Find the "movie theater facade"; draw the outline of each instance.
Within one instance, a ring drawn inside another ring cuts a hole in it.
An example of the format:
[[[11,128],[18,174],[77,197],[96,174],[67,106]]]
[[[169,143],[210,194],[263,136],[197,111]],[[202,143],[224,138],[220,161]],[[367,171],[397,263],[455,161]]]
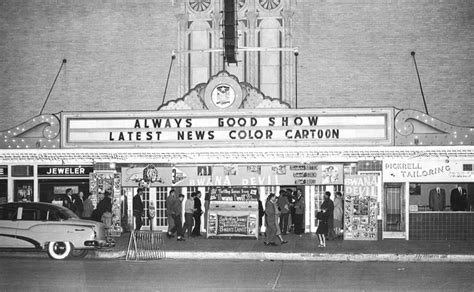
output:
[[[257,225],[256,198],[264,201],[269,193],[278,193],[280,189],[302,189],[305,201],[305,232],[315,232],[317,225],[316,214],[323,200],[324,191],[344,193],[344,239],[349,240],[379,240],[393,238],[412,240],[474,239],[474,128],[453,126],[418,111],[389,108],[316,108],[294,109],[277,99],[271,99],[247,83],[242,82],[223,70],[206,83],[198,85],[181,98],[165,103],[158,111],[122,112],[62,112],[58,115],[47,114],[38,116],[2,133],[0,157],[0,198],[2,202],[23,200],[51,202],[55,196],[64,194],[67,188],[91,194],[95,204],[99,193],[109,190],[113,193],[114,230],[118,232],[133,229],[132,198],[140,184],[145,187],[146,223],[144,228],[163,231],[167,226],[165,200],[171,188],[188,198],[191,192],[199,190],[210,199],[214,213],[203,221],[211,220],[203,229],[216,235],[230,233],[253,236]],[[224,216],[246,218],[241,229],[211,221]],[[453,192],[459,188],[466,202],[460,211],[452,207]],[[443,189],[445,196],[434,198],[432,190]]]

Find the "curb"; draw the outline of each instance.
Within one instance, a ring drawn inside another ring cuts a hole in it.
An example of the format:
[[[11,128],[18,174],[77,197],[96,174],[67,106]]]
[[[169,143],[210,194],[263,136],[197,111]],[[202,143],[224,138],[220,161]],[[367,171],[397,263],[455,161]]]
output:
[[[280,253],[258,252],[199,252],[177,251],[165,251],[165,259],[187,259],[191,260],[202,259],[227,260],[248,260],[271,261],[336,261],[359,262],[369,261],[378,262],[474,262],[474,255],[420,254],[339,254],[317,253]],[[115,259],[126,257],[126,251],[106,252],[97,251],[87,256],[92,258]]]

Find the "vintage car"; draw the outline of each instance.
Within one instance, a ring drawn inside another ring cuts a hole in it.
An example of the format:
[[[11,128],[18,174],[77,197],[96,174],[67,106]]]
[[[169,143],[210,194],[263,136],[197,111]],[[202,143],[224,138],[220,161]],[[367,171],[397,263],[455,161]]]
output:
[[[15,202],[13,203],[0,204],[0,248],[5,249],[34,249],[47,251],[48,255],[53,259],[64,259],[71,255],[74,256],[85,256],[88,250],[99,248],[107,245],[104,223],[81,219],[74,213],[70,210],[64,207],[48,203],[30,202]]]

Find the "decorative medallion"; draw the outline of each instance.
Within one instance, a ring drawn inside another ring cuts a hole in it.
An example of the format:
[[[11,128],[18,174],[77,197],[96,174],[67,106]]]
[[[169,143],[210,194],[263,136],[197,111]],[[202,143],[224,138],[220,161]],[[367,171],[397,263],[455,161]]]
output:
[[[201,12],[205,11],[210,7],[211,1],[212,0],[189,0],[189,6],[193,11],[197,12]]]
[[[223,109],[227,108],[233,104],[235,100],[235,91],[230,85],[226,84],[221,84],[214,88],[214,89],[211,94],[211,99],[214,105],[219,108]]]
[[[259,3],[262,8],[269,10],[273,10],[275,9],[280,5],[281,1],[282,0],[259,0]]]
[[[205,102],[207,107],[211,110],[220,110],[237,109],[241,106],[242,102],[242,89],[238,81],[235,76],[230,75],[224,71],[220,71],[207,85],[205,91]]]

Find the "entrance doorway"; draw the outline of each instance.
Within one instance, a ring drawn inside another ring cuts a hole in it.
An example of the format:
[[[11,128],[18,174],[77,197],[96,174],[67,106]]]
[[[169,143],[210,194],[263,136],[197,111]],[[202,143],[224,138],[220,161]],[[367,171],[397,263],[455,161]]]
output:
[[[383,216],[383,238],[405,238],[406,234],[405,221],[406,223],[405,208],[406,204],[405,199],[404,189],[402,184],[385,184],[384,188],[383,205],[384,209]]]

